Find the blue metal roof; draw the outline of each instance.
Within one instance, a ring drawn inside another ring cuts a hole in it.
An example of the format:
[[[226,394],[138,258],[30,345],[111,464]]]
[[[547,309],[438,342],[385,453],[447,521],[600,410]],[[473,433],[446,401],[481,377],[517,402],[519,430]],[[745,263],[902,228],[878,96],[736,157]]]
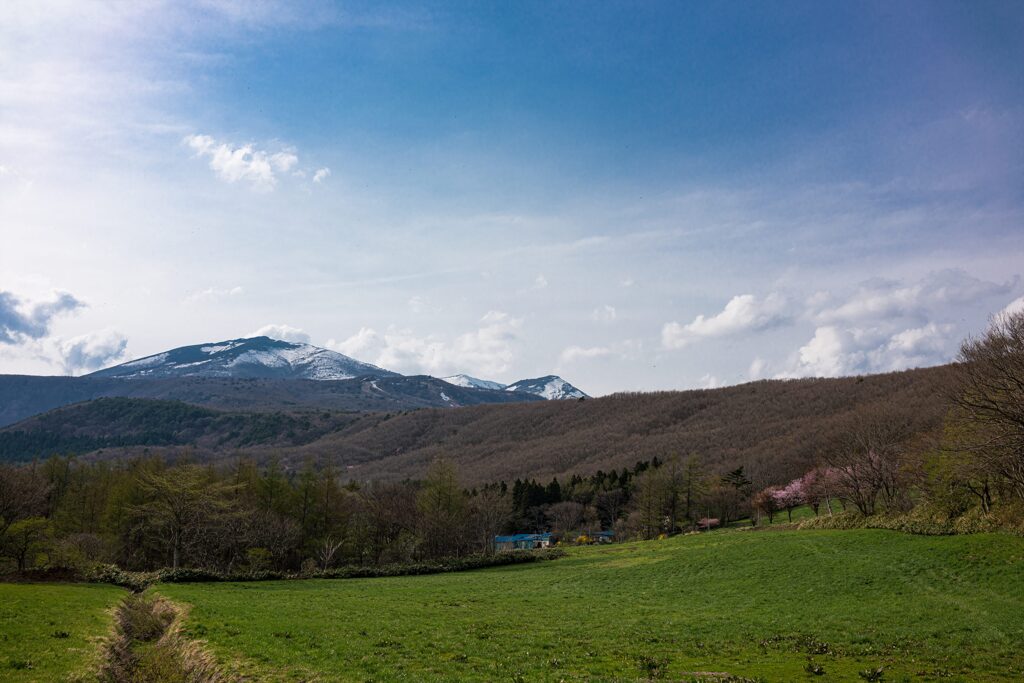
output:
[[[549,540],[552,534],[550,533],[544,533],[540,534],[518,534],[507,536],[496,536],[494,540],[498,543],[504,543],[528,541],[536,541]]]

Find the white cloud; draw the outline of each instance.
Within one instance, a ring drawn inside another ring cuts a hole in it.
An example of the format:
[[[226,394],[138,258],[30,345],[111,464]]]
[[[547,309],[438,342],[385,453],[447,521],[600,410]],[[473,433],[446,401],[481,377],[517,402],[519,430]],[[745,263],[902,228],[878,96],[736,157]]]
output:
[[[665,323],[662,332],[662,346],[667,349],[680,349],[699,338],[728,336],[748,332],[763,330],[783,323],[789,320],[787,300],[779,294],[772,293],[762,299],[750,294],[734,296],[721,312],[711,317],[699,315],[689,324],[683,325],[677,322]]]
[[[66,374],[72,375],[97,370],[113,363],[124,356],[127,344],[127,337],[113,330],[108,329],[89,333],[56,342],[62,366]]]
[[[277,173],[286,173],[295,167],[299,160],[294,150],[286,149],[275,152],[270,152],[256,148],[253,144],[234,146],[228,143],[219,142],[209,135],[193,134],[184,137],[183,142],[194,151],[197,157],[209,159],[209,166],[221,179],[229,183],[241,181],[247,182],[255,189],[263,191],[273,190],[277,182]]]
[[[212,301],[239,296],[244,294],[244,288],[240,286],[236,286],[228,288],[218,288],[212,287],[199,291],[194,292],[188,295],[185,300],[190,302],[207,301]]]
[[[415,314],[430,313],[437,313],[443,309],[435,304],[429,299],[420,295],[414,295],[408,300],[407,304],[410,310]]]
[[[297,343],[310,343],[310,335],[301,329],[292,327],[284,324],[268,324],[244,336],[247,338],[265,336],[273,339]]]
[[[704,389],[713,389],[722,386],[722,382],[712,374],[708,373],[701,377],[698,383],[698,387]]]
[[[889,335],[878,328],[845,328],[833,325],[818,327],[810,340],[798,350],[785,372],[781,373],[777,377],[833,377],[874,372],[885,372],[934,365],[949,361],[953,355],[952,348],[954,325],[929,323],[921,327],[905,329]]]
[[[610,323],[616,320],[617,316],[617,312],[615,308],[609,305],[604,305],[593,310],[590,317],[594,322]]]
[[[820,324],[849,323],[889,320],[896,318],[911,317],[923,320],[929,317],[930,312],[954,305],[968,304],[1007,293],[1013,288],[1014,283],[999,284],[978,279],[959,269],[947,269],[930,273],[916,282],[907,283],[895,280],[875,279],[861,283],[853,294],[839,303],[826,293],[819,293],[808,302],[811,317]]]
[[[1011,302],[1000,311],[999,316],[1005,316],[1012,315],[1017,313],[1024,312],[1024,295]]]
[[[342,341],[337,341],[332,338],[326,343],[326,347],[348,356],[360,359],[365,359],[378,352],[383,343],[381,336],[372,328],[362,327],[356,334]]]
[[[566,348],[560,353],[560,363],[567,364],[580,360],[605,357],[611,354],[612,350],[607,347],[583,347],[574,345]]]
[[[751,363],[748,369],[748,377],[752,380],[756,380],[764,378],[768,372],[768,363],[764,358],[756,357]]]
[[[313,182],[319,184],[328,178],[331,174],[330,168],[324,167],[316,170],[313,176]]]
[[[951,359],[951,336],[955,328],[950,324],[929,323],[921,327],[904,330],[893,335],[884,345],[869,352],[869,369],[873,371],[890,371],[931,365],[947,362]]]
[[[540,289],[545,289],[549,283],[546,277],[542,274],[538,274],[534,281],[534,288],[539,290]]]
[[[382,334],[365,327],[353,336],[341,341],[328,340],[327,347],[385,368],[408,374],[430,374],[436,376],[446,376],[460,372],[480,376],[495,376],[509,371],[515,358],[519,332],[523,321],[500,311],[490,311],[482,317],[478,329],[451,338],[435,335],[421,337],[409,330],[392,327]]]

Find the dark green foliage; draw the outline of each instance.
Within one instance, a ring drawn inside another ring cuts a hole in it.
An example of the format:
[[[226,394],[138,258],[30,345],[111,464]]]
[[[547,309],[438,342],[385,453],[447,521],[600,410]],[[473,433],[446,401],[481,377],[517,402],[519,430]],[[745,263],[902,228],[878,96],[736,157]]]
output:
[[[176,401],[124,398],[103,398],[59,409],[24,421],[0,431],[0,461],[28,460],[60,453],[83,453],[112,448],[192,445],[207,450],[238,448],[264,444],[297,446],[308,443],[349,424],[357,418],[351,414],[311,413],[226,413]]]
[[[156,576],[153,572],[140,572],[126,571],[112,564],[97,564],[86,569],[82,574],[82,579],[87,582],[110,584],[128,589],[134,592],[141,592],[155,580]]]

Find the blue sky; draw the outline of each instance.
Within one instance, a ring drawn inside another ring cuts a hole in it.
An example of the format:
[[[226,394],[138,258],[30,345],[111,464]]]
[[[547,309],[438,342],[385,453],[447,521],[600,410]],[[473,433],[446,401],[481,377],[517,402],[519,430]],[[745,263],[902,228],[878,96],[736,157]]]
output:
[[[591,393],[711,386],[764,378],[873,372],[946,362],[965,335],[982,331],[990,315],[1023,302],[1024,210],[1024,11],[1018,3],[440,3],[436,4],[280,3],[172,3],[14,2],[0,10],[0,372],[75,373],[180,345],[242,336],[260,331],[326,346],[402,372],[465,373],[503,381],[557,372]]]

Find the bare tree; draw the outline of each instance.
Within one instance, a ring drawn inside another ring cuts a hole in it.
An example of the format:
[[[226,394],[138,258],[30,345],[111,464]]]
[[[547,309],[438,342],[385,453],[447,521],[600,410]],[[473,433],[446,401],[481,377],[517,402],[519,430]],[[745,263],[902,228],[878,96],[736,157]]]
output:
[[[495,488],[486,488],[472,498],[470,505],[471,525],[480,548],[487,553],[492,552],[494,548],[493,539],[511,519],[513,514],[510,496],[502,493]]]
[[[584,506],[574,501],[564,501],[550,505],[548,509],[547,514],[552,526],[552,530],[563,534],[567,534],[572,531],[580,529],[583,522]]]
[[[952,398],[956,406],[955,417],[964,425],[965,447],[982,460],[988,470],[1006,480],[1017,497],[1024,498],[1024,310],[1009,314],[1003,314],[994,318],[987,331],[981,338],[968,338],[961,346],[956,381]]]
[[[330,568],[337,553],[343,545],[343,540],[332,536],[328,536],[322,540],[318,550],[318,559],[321,566],[324,570]]]
[[[897,406],[889,404],[863,410],[854,415],[837,444],[826,450],[823,459],[835,477],[836,495],[850,502],[865,516],[875,514],[880,498],[890,509],[904,504],[900,467],[905,443],[913,434],[912,422]]]
[[[10,526],[19,520],[43,514],[50,488],[46,481],[35,469],[0,464],[0,540],[4,536]]]

